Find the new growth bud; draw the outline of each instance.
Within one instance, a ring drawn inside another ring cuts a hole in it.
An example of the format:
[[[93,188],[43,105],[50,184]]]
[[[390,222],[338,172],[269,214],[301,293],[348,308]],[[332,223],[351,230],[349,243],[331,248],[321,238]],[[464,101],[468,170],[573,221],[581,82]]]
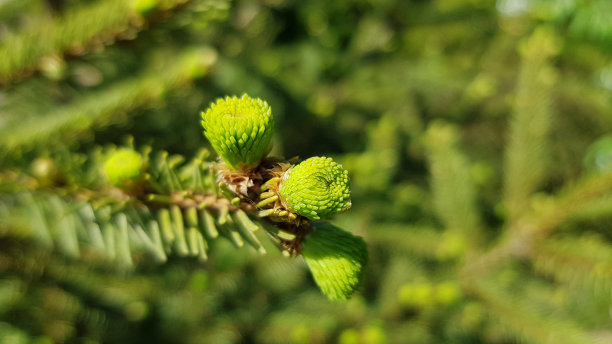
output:
[[[139,181],[144,176],[143,161],[143,157],[137,152],[129,148],[120,148],[109,155],[104,164],[104,170],[110,182],[117,187],[127,188],[135,182]]]
[[[363,239],[330,224],[316,221],[313,225],[313,232],[306,237],[302,245],[302,254],[316,282],[324,294],[332,300],[346,300],[356,291],[362,280],[364,268],[368,261],[367,247]]]
[[[287,171],[281,184],[279,192],[283,206],[287,209],[312,220],[316,220],[337,214],[346,210],[351,207],[348,171],[344,170],[342,166],[327,157],[312,157]]]
[[[274,131],[274,122],[270,107],[267,102],[257,98],[252,98],[245,94],[241,98],[233,97],[227,97],[212,104],[208,110],[202,113],[202,124],[204,128],[204,134],[210,142],[214,149],[229,167],[234,170],[248,170],[258,165],[268,152]]]

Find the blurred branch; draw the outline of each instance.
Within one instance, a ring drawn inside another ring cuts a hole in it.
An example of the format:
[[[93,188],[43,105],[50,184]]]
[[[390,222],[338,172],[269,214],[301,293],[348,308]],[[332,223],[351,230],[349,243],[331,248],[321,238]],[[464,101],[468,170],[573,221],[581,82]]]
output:
[[[0,2],[0,23],[8,22],[21,15],[28,12],[34,12],[42,8],[43,1],[39,0],[7,0]]]
[[[550,59],[556,55],[559,49],[553,32],[544,28],[537,28],[533,34],[521,47],[522,62],[516,91],[516,95],[511,122],[509,142],[505,158],[505,199],[507,203],[510,222],[515,222],[528,208],[530,194],[537,189],[545,176],[548,160],[548,136],[551,123],[551,93],[557,77],[556,72],[550,64]]]
[[[470,167],[466,158],[458,148],[458,131],[450,125],[434,122],[427,131],[426,138],[426,143],[432,179],[433,197],[437,213],[444,223],[447,229],[461,233],[467,237],[471,238],[472,245],[478,245],[473,239],[480,237],[478,233],[481,227],[478,210],[476,206],[476,195],[477,191],[470,175]]]
[[[553,277],[561,282],[567,282],[580,285],[587,285],[591,287],[601,287],[607,290],[612,286],[612,248],[601,240],[601,238],[584,236],[579,238],[570,237],[561,239],[550,239],[537,244],[534,250],[534,265],[537,270]]]
[[[145,252],[157,262],[166,262],[168,254],[196,257],[205,262],[208,258],[209,241],[224,236],[238,247],[249,245],[261,254],[267,251],[254,233],[260,229],[242,209],[219,195],[210,164],[204,162],[208,152],[204,151],[183,165],[181,156],[169,156],[163,151],[150,160],[148,154],[144,164],[149,167],[146,181],[152,189],[129,195],[115,188],[100,186],[76,185],[49,187],[30,177],[31,190],[23,190],[17,193],[0,194],[0,237],[30,238],[37,241],[43,247],[56,249],[71,258],[79,258],[84,255],[98,257],[126,268],[132,267],[136,258],[132,252]],[[80,179],[105,179],[100,173],[102,155],[93,153],[88,162],[78,173],[91,176]]]
[[[508,334],[520,340],[536,343],[546,343],[573,344],[592,343],[593,339],[582,329],[576,324],[567,319],[551,314],[544,314],[536,305],[525,302],[527,298],[507,293],[491,282],[475,282],[467,284],[464,286],[486,305],[486,310],[503,326],[508,328]]]
[[[537,246],[547,238],[551,231],[575,213],[581,210],[581,206],[586,204],[590,201],[609,195],[612,190],[612,173],[606,173],[587,178],[581,182],[566,189],[556,198],[552,198],[534,213],[529,213],[515,223],[513,228],[504,235],[495,247],[466,262],[463,271],[464,277],[473,277],[506,262],[511,256],[528,256],[532,254],[537,254]]]
[[[535,222],[530,230],[540,237],[542,237],[548,234],[569,217],[583,209],[589,202],[608,195],[612,192],[612,173],[605,173],[588,177],[562,191],[559,196],[548,203],[544,205],[544,209],[532,216],[536,218]]]
[[[394,248],[398,248],[403,252],[408,251],[418,256],[430,257],[434,257],[437,249],[441,243],[443,234],[430,227],[408,226],[404,224],[379,224],[376,229],[370,232],[368,236],[369,240],[376,243]]]
[[[60,18],[55,19],[41,18],[39,24],[6,39],[0,46],[0,56],[4,56],[0,62],[0,83],[16,79],[22,71],[35,68],[43,57],[56,54],[61,54],[70,49],[78,51],[83,50],[83,46],[95,39],[98,43],[111,41],[119,34],[131,28],[139,29],[143,27],[142,22],[139,18],[135,1],[121,0],[101,0],[91,5],[72,8]],[[186,0],[172,0],[175,7]],[[171,7],[166,4],[166,8]]]
[[[0,146],[10,151],[18,147],[29,147],[44,142],[48,143],[54,141],[68,142],[75,139],[76,134],[81,133],[93,127],[102,127],[135,109],[162,98],[167,91],[178,86],[182,85],[195,78],[201,77],[209,66],[214,62],[216,54],[213,50],[200,50],[198,51],[186,51],[181,55],[152,68],[146,68],[143,75],[111,85],[104,89],[87,94],[74,103],[46,114],[40,115],[1,129]]]

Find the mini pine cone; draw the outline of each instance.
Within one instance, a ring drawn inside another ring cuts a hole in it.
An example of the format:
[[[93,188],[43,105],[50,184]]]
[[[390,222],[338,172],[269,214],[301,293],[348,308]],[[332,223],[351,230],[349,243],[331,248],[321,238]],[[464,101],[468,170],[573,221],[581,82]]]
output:
[[[270,150],[270,145],[274,132],[274,121],[269,104],[258,98],[252,98],[245,94],[241,98],[235,97],[228,97],[218,100],[211,105],[209,109],[202,113],[202,123],[205,135],[215,150],[231,170],[248,170],[257,166]]]
[[[293,167],[286,173],[281,184],[279,191],[281,201],[286,209],[312,220],[316,220],[334,215],[344,211],[351,207],[348,171],[344,170],[342,166],[328,157],[312,157]]]
[[[368,261],[368,253],[366,244],[363,239],[330,224],[322,222],[313,222],[313,232],[306,236],[302,244],[302,255],[310,269],[315,281],[322,291],[329,299],[338,301],[347,300],[358,288],[362,280],[364,269]]]

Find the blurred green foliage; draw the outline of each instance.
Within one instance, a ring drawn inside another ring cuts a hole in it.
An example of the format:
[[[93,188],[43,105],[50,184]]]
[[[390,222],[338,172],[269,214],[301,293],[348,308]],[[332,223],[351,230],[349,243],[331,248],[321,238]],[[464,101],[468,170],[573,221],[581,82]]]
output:
[[[432,1],[406,0],[239,0],[5,0],[0,2],[0,339],[0,343],[252,343],[611,343],[612,237],[611,169],[612,143],[612,3],[608,0],[436,0]],[[136,144],[192,156],[205,145],[198,114],[217,97],[246,93],[267,100],[277,120],[274,155],[331,155],[341,161],[352,177],[353,208],[335,223],[365,238],[371,254],[362,292],[345,303],[332,303],[319,293],[301,258],[286,258],[272,249],[264,256],[222,240],[211,243],[209,261],[172,257],[160,266],[147,256],[136,256],[134,270],[110,265],[85,251],[78,259],[66,257],[25,234],[21,225],[8,221],[12,193],[24,187],[22,174],[36,178],[42,184],[84,185],[82,171],[69,167],[83,154],[133,135]]]

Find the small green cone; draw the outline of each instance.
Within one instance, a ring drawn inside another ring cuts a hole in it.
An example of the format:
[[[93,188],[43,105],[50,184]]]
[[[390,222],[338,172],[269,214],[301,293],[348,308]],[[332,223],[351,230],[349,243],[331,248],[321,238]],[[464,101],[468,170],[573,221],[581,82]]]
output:
[[[48,158],[43,158],[41,157],[34,160],[31,165],[31,169],[33,174],[38,180],[41,184],[46,185],[52,185],[62,180],[63,178],[62,174],[59,170],[57,164],[52,160]]]
[[[334,215],[350,208],[351,204],[348,172],[339,164],[327,157],[312,157],[291,168],[286,174],[281,184],[279,192],[283,205],[287,209],[312,220],[316,220]]]
[[[316,282],[324,294],[331,300],[347,300],[356,290],[360,285],[365,267],[368,261],[368,253],[366,244],[363,239],[330,224],[316,221],[313,225],[313,232],[307,235],[302,245],[302,254]]]
[[[241,98],[233,97],[227,97],[223,99],[218,99],[216,103],[211,104],[210,108],[202,113],[202,123],[205,135],[215,150],[228,166],[234,170],[247,170],[258,165],[268,152],[274,132],[274,121],[269,103],[257,98],[252,98],[245,94]]]
[[[110,182],[117,187],[127,187],[133,183],[138,181],[144,176],[143,163],[143,157],[137,152],[129,148],[120,148],[110,154],[104,163],[104,170]]]

